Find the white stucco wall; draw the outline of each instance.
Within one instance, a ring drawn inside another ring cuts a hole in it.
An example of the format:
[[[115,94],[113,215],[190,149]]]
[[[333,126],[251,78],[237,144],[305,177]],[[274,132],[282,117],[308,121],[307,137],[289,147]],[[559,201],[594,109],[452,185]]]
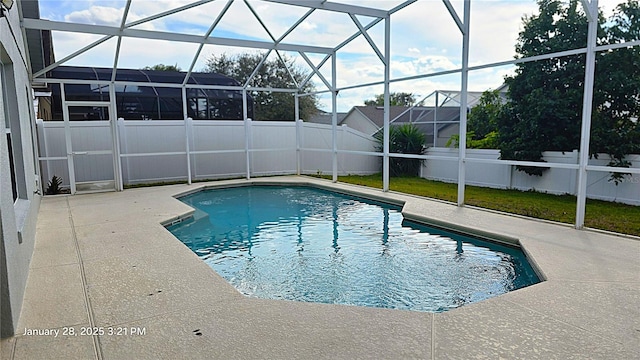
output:
[[[0,318],[2,318],[0,333],[2,337],[10,336],[15,332],[22,305],[31,258],[34,246],[36,221],[41,197],[35,193],[38,189],[37,180],[37,166],[34,160],[33,134],[34,128],[34,113],[32,108],[31,89],[27,68],[28,58],[20,27],[18,8],[20,4],[16,2],[10,11],[5,12],[5,17],[0,18],[0,79],[1,89],[0,128],[2,132],[0,139],[0,294]],[[7,122],[11,123],[11,138],[14,145],[15,170],[18,181],[19,198],[14,202],[12,191],[11,172],[6,134],[5,130]]]

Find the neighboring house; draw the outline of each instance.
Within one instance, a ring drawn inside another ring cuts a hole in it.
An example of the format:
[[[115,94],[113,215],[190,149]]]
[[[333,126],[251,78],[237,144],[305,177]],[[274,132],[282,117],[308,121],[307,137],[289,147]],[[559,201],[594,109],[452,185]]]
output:
[[[402,106],[390,106],[390,124],[414,123],[427,136],[427,146],[444,146],[452,134],[457,133],[459,128],[458,124],[459,120],[459,107],[415,107],[411,108]],[[341,123],[366,134],[373,135],[382,129],[384,121],[384,108],[380,106],[354,106]],[[434,127],[437,129],[434,133]]]
[[[183,82],[187,72],[118,68],[115,77],[115,81],[136,81],[136,85],[116,85],[115,92],[117,117],[127,120],[178,120],[183,118],[182,90],[178,87],[143,86],[144,83],[166,83],[179,84]],[[190,88],[186,91],[187,105],[187,115],[195,120],[243,120],[243,107],[242,90],[206,89]],[[112,77],[113,68],[59,66],[48,73],[49,79],[96,80]],[[107,86],[95,86],[88,82],[84,84],[65,84],[65,100],[70,101],[109,101],[109,91]],[[241,86],[236,80],[214,73],[191,72],[189,76],[189,84],[231,86]],[[48,108],[49,112],[42,112],[42,120],[52,120],[63,121],[63,110],[60,87],[58,83],[52,83]],[[77,106],[69,110],[70,121],[85,120],[106,120],[107,114],[101,112],[99,107],[82,107]],[[247,95],[247,113],[249,118],[253,118],[253,98]]]
[[[384,107],[372,105],[370,106],[354,106],[347,114],[342,122],[344,124],[351,128],[370,135],[374,134],[383,126],[384,116]],[[390,120],[401,114],[403,110],[407,109],[406,107],[392,106],[390,109]]]
[[[422,102],[438,104],[437,106],[416,106],[412,107],[396,106],[390,106],[390,124],[414,123],[426,136],[428,146],[444,147],[453,134],[459,134],[460,106],[460,91],[444,91],[438,90],[426,97]],[[384,107],[373,105],[369,106],[354,106],[339,124],[343,124],[369,135],[373,135],[382,129],[384,121]],[[468,92],[467,103],[467,111],[477,104],[483,92]],[[503,94],[506,94],[506,86],[502,85],[498,90]]]
[[[307,121],[311,123],[315,123],[319,124],[330,125],[332,124],[332,113],[325,112],[325,111],[320,110],[315,114],[308,120]],[[337,125],[342,125],[342,123],[347,114],[348,113],[337,113]]]

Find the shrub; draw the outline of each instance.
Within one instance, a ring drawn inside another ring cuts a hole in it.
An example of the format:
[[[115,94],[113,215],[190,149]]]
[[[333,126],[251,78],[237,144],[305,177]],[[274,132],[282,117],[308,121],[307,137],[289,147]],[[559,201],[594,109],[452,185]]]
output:
[[[45,194],[48,195],[54,195],[62,193],[63,188],[62,190],[61,186],[62,184],[62,180],[59,176],[54,175],[50,181],[49,180],[48,185],[45,190]]]
[[[390,127],[389,148],[390,153],[413,154],[421,155],[425,153],[426,149],[426,136],[422,133],[418,127],[413,124],[408,123],[400,125],[393,125]],[[419,172],[424,160],[418,159],[397,158],[393,157],[390,160],[390,176],[418,176]],[[378,151],[382,151],[384,146],[383,141],[383,132],[380,131],[374,136],[378,142]]]

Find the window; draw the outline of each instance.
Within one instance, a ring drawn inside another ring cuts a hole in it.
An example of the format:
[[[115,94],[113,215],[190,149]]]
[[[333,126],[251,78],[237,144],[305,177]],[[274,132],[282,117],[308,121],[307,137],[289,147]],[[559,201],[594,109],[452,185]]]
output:
[[[19,113],[17,96],[15,84],[16,84],[12,64],[4,61],[7,57],[4,49],[0,49],[0,93],[2,102],[0,110],[4,119],[4,133],[6,137],[11,179],[12,194],[14,202],[19,198],[27,199],[27,194],[25,178],[25,172],[23,159],[23,155]]]
[[[6,134],[8,151],[10,168],[11,178],[12,191],[14,203],[18,199],[17,187],[16,176],[15,171],[15,167],[13,158],[13,154],[10,129],[8,127],[6,130]]]

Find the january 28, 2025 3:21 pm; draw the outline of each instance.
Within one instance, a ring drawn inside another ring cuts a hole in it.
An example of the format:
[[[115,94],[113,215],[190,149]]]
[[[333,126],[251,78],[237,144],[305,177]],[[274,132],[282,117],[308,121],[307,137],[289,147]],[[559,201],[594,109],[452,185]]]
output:
[[[140,336],[146,335],[146,327],[66,327],[62,328],[49,328],[43,329],[25,328],[23,336],[51,336],[55,337],[62,336]]]

